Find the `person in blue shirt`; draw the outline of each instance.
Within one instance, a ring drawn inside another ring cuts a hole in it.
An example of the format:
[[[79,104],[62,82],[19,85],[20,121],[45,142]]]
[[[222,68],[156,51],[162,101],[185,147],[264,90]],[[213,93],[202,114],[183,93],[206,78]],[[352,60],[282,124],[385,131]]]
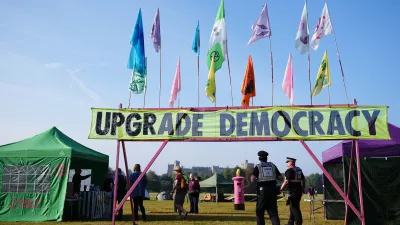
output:
[[[137,221],[139,220],[138,215],[138,210],[139,206],[140,208],[144,222],[146,219],[145,209],[143,205],[143,201],[145,197],[145,192],[147,184],[147,178],[145,174],[136,187],[133,191],[131,196],[134,202],[134,214]],[[134,165],[134,172],[130,175],[130,180],[132,186],[136,181],[142,172],[141,173],[141,168],[139,164]]]
[[[118,168],[118,181],[117,198],[118,204],[121,202],[124,197],[126,193],[126,178],[124,174],[122,174],[122,172],[121,168]],[[118,212],[118,219],[122,221],[123,219],[123,207],[121,207],[121,208]],[[112,180],[114,180],[114,174],[112,177]]]

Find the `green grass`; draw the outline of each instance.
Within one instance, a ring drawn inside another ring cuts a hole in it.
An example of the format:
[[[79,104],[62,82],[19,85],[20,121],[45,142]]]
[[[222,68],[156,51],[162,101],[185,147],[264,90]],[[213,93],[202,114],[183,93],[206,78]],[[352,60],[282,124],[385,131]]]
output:
[[[139,224],[154,225],[161,225],[176,224],[187,225],[191,224],[202,225],[210,224],[223,225],[255,225],[255,202],[246,202],[245,205],[246,211],[237,211],[233,210],[233,203],[231,202],[215,203],[207,202],[199,204],[200,215],[189,215],[185,221],[179,220],[178,221],[177,216],[173,211],[173,201],[156,201],[153,193],[151,197],[152,200],[144,202],[148,219],[147,222],[138,221]],[[317,224],[336,225],[343,224],[343,221],[325,221],[323,218],[323,209],[318,210],[315,214],[316,218],[315,223],[310,220],[309,211],[309,203],[302,201],[301,206],[303,217],[303,224]],[[278,201],[278,207],[281,224],[286,224],[289,216],[289,207],[285,205],[285,201]],[[125,225],[132,224],[131,219],[131,211],[129,201],[124,206],[124,221],[122,222],[118,221],[117,224],[123,224]],[[91,221],[89,222],[62,222],[66,225],[110,225],[112,221]],[[42,225],[53,224],[57,222],[44,222],[40,223],[22,222],[11,223],[7,222],[0,222],[0,225],[4,225],[8,224],[15,225]],[[189,203],[185,202],[184,208],[189,209]],[[316,203],[315,208],[321,207],[322,203]],[[266,217],[266,224],[270,224],[267,214]],[[141,219],[140,212],[139,213],[140,220]]]

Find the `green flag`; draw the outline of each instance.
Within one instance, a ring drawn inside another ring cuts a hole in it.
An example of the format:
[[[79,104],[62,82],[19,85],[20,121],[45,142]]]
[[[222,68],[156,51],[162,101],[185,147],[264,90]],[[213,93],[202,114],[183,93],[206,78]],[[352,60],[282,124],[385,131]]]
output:
[[[314,97],[321,92],[322,89],[326,87],[331,85],[330,72],[329,66],[328,59],[327,51],[325,51],[320,67],[318,72],[316,81],[312,95]]]
[[[207,56],[207,60],[208,70],[209,68],[210,70],[212,57],[214,57],[214,66],[215,72],[221,68],[223,63],[225,60],[226,48],[227,36],[225,22],[225,17],[224,2],[225,1],[221,0],[220,6],[218,11],[213,29],[211,33],[211,34],[208,51]]]

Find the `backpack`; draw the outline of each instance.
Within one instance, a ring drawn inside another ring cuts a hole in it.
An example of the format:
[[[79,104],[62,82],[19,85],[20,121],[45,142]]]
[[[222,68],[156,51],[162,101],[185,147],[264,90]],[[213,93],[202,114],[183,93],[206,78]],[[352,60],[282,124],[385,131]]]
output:
[[[184,190],[188,190],[189,181],[187,176],[184,174],[182,174],[181,177],[180,189]]]

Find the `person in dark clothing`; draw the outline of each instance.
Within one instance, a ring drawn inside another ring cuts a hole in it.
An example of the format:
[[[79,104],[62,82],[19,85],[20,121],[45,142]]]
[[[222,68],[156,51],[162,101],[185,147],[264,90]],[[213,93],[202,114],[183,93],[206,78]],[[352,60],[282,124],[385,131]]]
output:
[[[288,157],[286,163],[288,168],[285,173],[286,178],[280,189],[282,191],[287,185],[289,189],[289,196],[287,201],[287,205],[290,204],[290,214],[289,218],[288,225],[294,225],[296,222],[296,225],[302,225],[302,214],[300,208],[300,203],[304,188],[305,182],[305,178],[300,168],[295,166],[296,159]]]
[[[118,204],[121,202],[126,193],[126,178],[122,173],[122,171],[119,167],[118,169],[118,175],[117,180],[118,178],[117,198]],[[122,221],[123,219],[123,208],[122,206],[118,212],[118,219]],[[114,174],[112,177],[112,180],[114,180]]]
[[[188,190],[189,195],[190,205],[190,213],[198,214],[198,203],[200,191],[200,186],[199,181],[195,178],[193,174],[190,174],[189,191]]]
[[[258,154],[260,163],[255,166],[251,178],[251,182],[257,181],[257,200],[256,209],[257,225],[265,225],[265,220],[264,215],[266,209],[270,218],[272,225],[280,225],[280,221],[278,213],[277,202],[277,184],[276,180],[283,180],[282,176],[277,167],[272,163],[267,161],[268,157],[268,153],[264,151],[259,151]]]
[[[80,194],[81,185],[81,181],[86,179],[90,177],[92,175],[90,174],[85,176],[81,176],[82,169],[75,169],[75,173],[72,180],[73,184],[73,194]]]
[[[112,173],[110,172],[108,172],[108,175],[106,179],[103,184],[103,191],[107,192],[111,192],[113,189],[113,184]]]
[[[145,174],[133,191],[131,195],[132,198],[134,202],[134,212],[135,218],[138,222],[139,219],[138,214],[139,206],[141,211],[143,219],[145,222],[147,220],[145,210],[143,203],[143,201],[145,197],[145,192],[147,184],[147,177]],[[141,168],[139,164],[134,165],[134,172],[130,175],[130,180],[132,186],[136,181],[142,172],[141,173]]]
[[[181,167],[177,166],[173,169],[176,174],[171,194],[175,193],[174,198],[174,204],[176,207],[180,218],[182,218],[182,212],[183,214],[183,219],[187,219],[186,218],[189,212],[187,211],[183,208],[185,197],[187,193],[187,191],[185,176],[182,172],[182,171]]]

